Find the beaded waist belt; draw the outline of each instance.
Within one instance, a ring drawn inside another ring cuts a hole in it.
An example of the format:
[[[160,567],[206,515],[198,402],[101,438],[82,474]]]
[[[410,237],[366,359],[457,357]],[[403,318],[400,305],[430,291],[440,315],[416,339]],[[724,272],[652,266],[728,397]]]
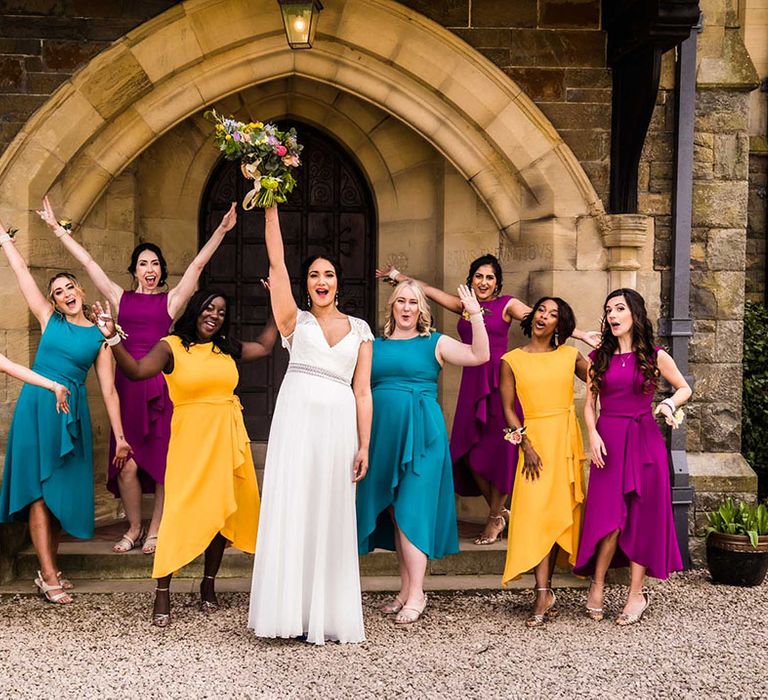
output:
[[[316,366],[298,363],[290,363],[287,368],[286,373],[299,373],[306,374],[324,379],[331,380],[349,387],[351,383],[345,377],[325,369]]]

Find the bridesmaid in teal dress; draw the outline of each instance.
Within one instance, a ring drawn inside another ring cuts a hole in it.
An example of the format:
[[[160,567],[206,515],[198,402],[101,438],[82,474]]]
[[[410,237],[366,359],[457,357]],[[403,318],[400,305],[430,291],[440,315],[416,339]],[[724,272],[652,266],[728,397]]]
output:
[[[381,609],[386,613],[397,613],[396,624],[408,624],[418,621],[428,601],[423,589],[427,560],[440,558],[459,551],[451,460],[447,431],[437,396],[437,379],[445,361],[460,366],[479,366],[489,360],[489,343],[479,304],[473,292],[463,285],[459,289],[459,296],[475,330],[472,344],[468,345],[431,330],[431,316],[426,298],[418,285],[407,280],[397,285],[389,300],[383,338],[374,340],[371,380],[374,407],[368,474],[358,485],[357,506],[359,553],[364,554],[376,548],[396,550],[402,583],[398,595]]]
[[[37,286],[24,261],[4,228],[0,224],[0,244],[30,309],[40,323],[42,335],[32,369],[47,379],[62,385],[69,391],[69,412],[59,412],[56,398],[46,388],[26,384],[19,395],[9,433],[0,496],[0,523],[28,520],[31,537],[40,565],[35,583],[49,603],[70,604],[73,598],[64,590],[73,587],[62,576],[55,562],[61,530],[79,538],[91,538],[94,524],[92,433],[85,383],[89,368],[94,365],[117,444],[116,460],[125,461],[131,449],[123,436],[118,397],[114,387],[111,356],[97,327],[85,317],[83,291],[74,275],[64,272],[56,274],[49,282],[46,297]]]

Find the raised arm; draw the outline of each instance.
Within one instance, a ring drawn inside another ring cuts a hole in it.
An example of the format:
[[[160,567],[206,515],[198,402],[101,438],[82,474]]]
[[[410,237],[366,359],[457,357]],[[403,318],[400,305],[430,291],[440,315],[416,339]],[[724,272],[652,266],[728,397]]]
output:
[[[399,272],[392,265],[382,269],[376,269],[376,277],[386,282],[394,282],[399,283],[407,280],[417,284],[428,298],[445,308],[457,314],[462,312],[463,308],[459,297],[448,293],[421,280],[416,279]]]
[[[283,242],[280,227],[277,206],[265,209],[265,237],[267,252],[269,260],[269,279],[270,295],[273,314],[277,327],[281,334],[286,337],[290,336],[294,331],[298,309],[292,292],[290,279],[285,262]]]
[[[463,306],[469,314],[472,330],[472,344],[468,345],[444,335],[437,341],[436,354],[438,361],[461,366],[477,366],[489,361],[490,357],[489,342],[481,308],[476,298],[473,290],[469,290],[466,286],[462,285],[457,289]]]
[[[522,321],[527,314],[531,313],[533,309],[518,299],[513,297],[509,301],[506,305],[503,312],[505,319],[511,321],[511,320]]]
[[[226,233],[234,227],[237,221],[236,203],[232,202],[231,206],[212,235],[187,268],[178,284],[168,292],[168,312],[171,318],[176,318],[186,306],[189,300],[196,290],[202,272],[224,239]]]
[[[130,454],[131,449],[124,436],[119,400],[114,381],[114,376],[110,354],[106,347],[102,347],[97,356],[95,363],[95,371],[116,443],[116,450],[113,462],[120,470]]]
[[[0,223],[0,244],[8,261],[9,265],[16,277],[18,285],[30,310],[35,316],[43,329],[44,329],[53,312],[53,308],[40,290],[32,276],[23,258],[16,248],[10,236]]]
[[[47,195],[43,201],[43,208],[37,212],[72,256],[80,263],[101,294],[109,300],[114,307],[118,308],[123,292],[122,287],[111,280],[100,266],[91,256],[83,246],[75,240],[65,228],[59,224]]]
[[[358,441],[358,451],[354,460],[353,479],[356,483],[363,479],[367,472],[369,447],[373,412],[372,405],[372,396],[370,384],[370,378],[372,362],[372,342],[361,342],[359,347],[357,363],[352,383],[352,387],[355,398],[356,406]]]
[[[240,361],[245,362],[249,362],[257,360],[270,355],[272,351],[277,338],[277,328],[274,319],[270,318],[267,324],[256,341],[246,341],[242,342],[242,353]]]
[[[92,307],[97,318],[97,326],[107,341],[118,365],[126,376],[133,381],[151,378],[163,372],[170,373],[173,368],[173,356],[170,346],[162,339],[152,347],[148,353],[138,360],[133,357],[121,343],[115,327],[109,302],[102,306],[101,302],[95,302]]]
[[[67,398],[69,391],[62,385],[41,375],[34,371],[22,365],[16,363],[12,361],[4,355],[0,354],[0,371],[22,382],[38,386],[51,391],[56,396],[57,402],[56,407],[58,412],[63,411],[65,414],[69,412]]]

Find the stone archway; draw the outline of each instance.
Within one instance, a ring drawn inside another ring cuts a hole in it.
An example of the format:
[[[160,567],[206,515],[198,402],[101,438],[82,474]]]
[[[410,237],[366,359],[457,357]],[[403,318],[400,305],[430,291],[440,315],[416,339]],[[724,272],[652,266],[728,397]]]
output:
[[[81,221],[114,177],[160,135],[191,114],[243,88],[283,76],[298,75],[327,83],[379,106],[424,136],[472,185],[493,216],[500,230],[513,238],[519,235],[520,220],[553,217],[571,219],[603,211],[600,201],[575,157],[540,111],[505,74],[447,30],[391,0],[327,0],[316,45],[311,51],[293,52],[287,47],[274,3],[267,0],[188,0],[136,29],[94,59],[61,87],[29,121],[0,160],[0,205],[4,214],[35,223],[30,213],[43,194],[58,184],[61,200],[74,220]]]

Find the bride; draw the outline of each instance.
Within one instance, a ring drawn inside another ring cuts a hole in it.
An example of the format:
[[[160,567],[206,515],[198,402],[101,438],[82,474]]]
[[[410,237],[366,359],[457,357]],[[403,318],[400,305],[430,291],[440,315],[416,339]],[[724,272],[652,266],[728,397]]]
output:
[[[266,209],[266,246],[270,264],[269,277],[273,315],[291,358],[276,403],[267,450],[258,537],[253,574],[248,626],[260,637],[299,637],[320,645],[326,641],[363,642],[364,634],[357,551],[355,483],[366,475],[372,411],[370,375],[373,336],[365,320],[343,315],[336,306],[342,279],[340,266],[329,256],[311,255],[301,266],[301,303],[310,310],[300,310],[293,298],[276,207]]]

